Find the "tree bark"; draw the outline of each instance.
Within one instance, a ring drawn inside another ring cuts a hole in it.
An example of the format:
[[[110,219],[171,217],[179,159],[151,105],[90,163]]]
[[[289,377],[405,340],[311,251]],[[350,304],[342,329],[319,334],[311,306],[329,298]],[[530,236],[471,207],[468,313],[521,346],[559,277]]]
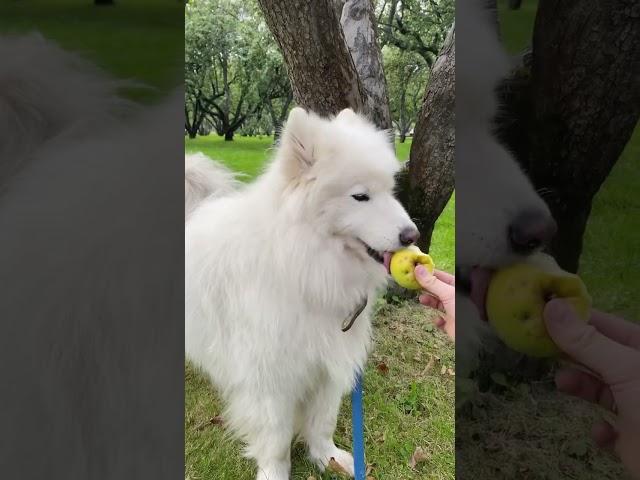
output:
[[[452,195],[455,181],[454,153],[455,141],[455,24],[451,29],[440,53],[433,66],[430,80],[414,131],[414,136],[410,154],[410,159],[401,176],[400,185],[400,197],[421,233],[419,245],[425,252],[429,250],[434,225]]]
[[[562,268],[575,273],[578,269],[584,233],[591,209],[592,200],[620,156],[631,135],[640,115],[640,3],[622,0],[605,0],[598,2],[569,2],[558,0],[545,0],[540,2],[535,25],[530,73],[526,64],[505,89],[510,115],[501,127],[501,138],[515,154],[537,189],[542,192],[560,228],[550,248]]]
[[[366,93],[346,43],[336,10],[335,2],[329,0],[258,0],[265,19],[283,54],[293,89],[294,99],[298,105],[324,116],[334,115],[344,108],[351,108],[358,112],[366,113]]]
[[[380,128],[387,129],[392,127],[387,89],[383,66],[381,51],[376,40],[376,19],[372,0],[347,0],[344,5],[341,17],[341,23],[347,45],[366,94],[365,99],[365,111],[370,119]]]

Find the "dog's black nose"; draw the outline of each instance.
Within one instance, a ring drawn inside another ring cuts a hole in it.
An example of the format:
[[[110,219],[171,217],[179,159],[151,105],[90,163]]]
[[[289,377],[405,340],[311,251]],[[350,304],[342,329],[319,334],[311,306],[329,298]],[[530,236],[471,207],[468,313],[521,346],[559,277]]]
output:
[[[414,243],[419,239],[420,235],[418,230],[414,227],[406,227],[400,232],[399,236],[399,240],[402,245],[406,246],[410,245]]]
[[[540,210],[525,210],[518,214],[510,224],[508,230],[509,240],[512,248],[516,253],[527,254],[549,242],[557,232],[557,225],[555,221],[547,212]]]

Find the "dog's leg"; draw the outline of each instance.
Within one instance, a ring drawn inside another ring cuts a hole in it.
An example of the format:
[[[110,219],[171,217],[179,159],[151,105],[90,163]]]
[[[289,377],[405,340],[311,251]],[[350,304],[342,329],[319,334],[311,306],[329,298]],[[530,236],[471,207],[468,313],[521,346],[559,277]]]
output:
[[[251,396],[244,396],[242,402],[232,402],[229,412],[232,417],[232,422],[241,427],[243,437],[246,442],[246,455],[256,460],[258,467],[257,480],[289,480],[291,465],[291,444],[293,437],[294,409],[289,399],[264,395],[258,398]]]
[[[339,464],[352,476],[354,475],[354,462],[351,453],[338,448],[333,441],[342,394],[342,390],[328,379],[317,387],[314,395],[304,407],[303,414],[302,436],[307,444],[310,459],[323,471],[332,457]]]

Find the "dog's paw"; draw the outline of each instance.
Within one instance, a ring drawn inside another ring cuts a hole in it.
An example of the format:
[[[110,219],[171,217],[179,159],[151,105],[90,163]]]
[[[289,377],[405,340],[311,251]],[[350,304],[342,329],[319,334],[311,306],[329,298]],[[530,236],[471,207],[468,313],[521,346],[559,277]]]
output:
[[[289,480],[289,469],[284,465],[274,465],[267,467],[259,467],[257,475],[256,480]]]
[[[352,477],[354,476],[354,462],[352,454],[336,447],[333,447],[330,451],[323,454],[310,454],[311,458],[316,465],[323,471],[329,466],[332,460],[339,465],[334,468],[335,471],[340,468],[344,471],[335,473],[346,473]]]

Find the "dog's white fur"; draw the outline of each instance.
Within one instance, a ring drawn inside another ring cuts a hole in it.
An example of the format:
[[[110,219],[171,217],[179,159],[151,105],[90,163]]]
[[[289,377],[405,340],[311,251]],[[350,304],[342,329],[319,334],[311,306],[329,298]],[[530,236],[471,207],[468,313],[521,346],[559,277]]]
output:
[[[551,217],[548,207],[538,195],[510,153],[497,140],[492,132],[492,121],[499,108],[495,88],[509,73],[511,60],[500,44],[495,25],[484,2],[477,0],[459,0],[456,12],[457,35],[456,90],[456,185],[457,197],[456,248],[456,264],[463,269],[476,266],[495,268],[515,262],[521,258],[510,247],[507,233],[510,222],[523,210],[537,210]],[[458,372],[465,375],[476,366],[479,352],[488,333],[475,306],[466,295],[458,295],[457,304],[458,335],[456,347]]]
[[[290,444],[297,434],[307,443],[310,458],[323,469],[332,457],[353,475],[352,454],[337,448],[332,439],[342,396],[352,388],[356,374],[364,367],[371,336],[371,310],[377,290],[386,284],[386,269],[367,254],[363,241],[378,252],[398,250],[400,230],[415,226],[393,195],[394,176],[399,167],[387,135],[350,110],[343,110],[335,119],[322,119],[297,107],[291,112],[274,159],[264,174],[254,183],[230,195],[209,197],[193,211],[186,224],[186,351],[189,358],[207,372],[227,403],[225,418],[232,431],[247,443],[246,454],[257,461],[260,480],[287,480],[290,474]],[[187,177],[193,178],[210,176],[205,185],[188,187],[201,191],[219,183],[220,167],[204,166],[200,158],[187,159]],[[348,332],[341,332],[342,323],[358,306],[363,298],[368,298],[368,306]],[[368,193],[370,201],[357,202],[351,195]],[[194,169],[206,167],[196,175]]]
[[[171,417],[157,397],[170,385],[176,393],[175,402],[181,401],[181,349],[168,350],[166,341],[182,335],[181,314],[182,242],[160,234],[182,225],[182,206],[173,199],[181,197],[182,119],[184,93],[178,92],[161,105],[121,120],[122,113],[133,114],[130,103],[116,95],[119,82],[38,35],[0,37],[0,271],[2,321],[0,348],[13,361],[0,364],[0,374],[10,388],[3,396],[0,423],[10,441],[3,444],[0,461],[7,472],[20,471],[21,478],[113,479],[167,476],[172,465],[161,456],[174,451],[181,438],[182,419]],[[33,461],[35,451],[47,462]]]
[[[3,36],[0,44],[0,93],[0,159],[0,182],[15,169],[43,144],[64,143],[95,136],[96,131],[107,129],[125,114],[129,114],[134,108],[133,104],[119,96],[117,91],[133,83],[114,79],[83,58],[61,48],[38,33],[26,35]]]

